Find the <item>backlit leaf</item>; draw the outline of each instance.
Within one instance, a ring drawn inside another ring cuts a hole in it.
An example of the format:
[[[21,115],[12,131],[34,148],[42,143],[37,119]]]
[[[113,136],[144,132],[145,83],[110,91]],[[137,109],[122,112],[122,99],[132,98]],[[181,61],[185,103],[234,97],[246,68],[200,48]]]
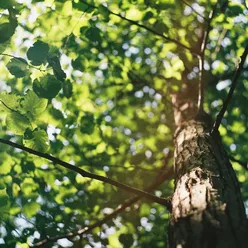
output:
[[[31,128],[31,124],[27,117],[24,116],[17,112],[13,112],[9,114],[8,114],[6,118],[6,124],[8,129],[14,133],[18,135],[23,135],[23,134],[27,128]]]
[[[22,210],[23,210],[23,213],[29,218],[33,217],[37,212],[38,211],[40,210],[40,205],[36,202],[32,202],[25,204],[25,205]]]
[[[20,102],[19,104],[20,97],[14,94],[1,93],[0,96],[0,109],[1,109],[7,112],[11,112],[13,110],[17,110],[19,108]]]
[[[0,169],[0,174],[4,175],[8,174],[11,170],[13,165],[14,165],[14,161],[12,159],[10,155],[8,155],[5,151],[4,153],[0,153],[0,162],[1,160]]]
[[[38,116],[45,110],[47,106],[48,100],[43,98],[38,97],[33,91],[29,90],[27,94],[24,96],[24,100],[22,102],[22,106],[25,112],[30,114],[32,118],[34,118]]]
[[[44,130],[41,130],[37,129],[32,132],[32,136],[27,137],[27,135],[24,136],[23,143],[25,146],[30,148],[34,150],[36,150],[42,152],[47,152],[49,149],[49,142],[47,134]],[[27,138],[29,139],[24,139]]]

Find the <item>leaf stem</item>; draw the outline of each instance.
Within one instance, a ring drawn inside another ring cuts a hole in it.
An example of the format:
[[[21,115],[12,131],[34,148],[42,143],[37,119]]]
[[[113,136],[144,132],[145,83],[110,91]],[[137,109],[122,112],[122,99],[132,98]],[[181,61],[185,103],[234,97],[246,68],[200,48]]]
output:
[[[20,61],[25,64],[27,64],[22,60],[26,60],[25,59],[21,60],[23,59],[20,59],[20,57],[17,57],[13,55],[4,53],[0,53],[0,55],[5,56],[11,57],[12,58],[19,59],[19,61]],[[28,63],[27,65],[32,68],[33,68],[42,72],[46,72],[45,68],[44,70],[43,70],[32,65]]]

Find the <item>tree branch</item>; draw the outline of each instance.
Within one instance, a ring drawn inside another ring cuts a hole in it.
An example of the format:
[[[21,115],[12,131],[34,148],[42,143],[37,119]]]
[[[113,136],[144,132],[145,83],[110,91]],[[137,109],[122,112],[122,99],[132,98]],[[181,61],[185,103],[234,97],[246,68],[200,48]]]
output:
[[[187,50],[191,52],[192,54],[197,55],[198,55],[198,52],[194,49],[181,43],[177,40],[164,35],[151,28],[148,27],[136,21],[134,21],[125,17],[120,14],[113,12],[110,10],[106,8],[110,15],[111,14],[117,16],[122,19],[132,24],[133,25],[137,26],[146,30],[156,35],[161,37],[167,41],[171,42],[176,44],[182,48]],[[79,1],[91,7],[92,8],[98,9],[98,7],[94,5],[90,4],[83,0],[81,0]]]
[[[180,1],[187,6],[196,14],[202,18],[206,21],[207,21],[207,18],[202,15],[194,9],[192,5],[183,0]]]
[[[62,50],[65,50],[67,47],[69,40],[73,34],[74,31],[77,26],[82,18],[87,12],[87,11],[90,7],[89,6],[79,18],[77,22],[72,29],[70,33],[67,37],[65,43],[62,48]]]
[[[221,123],[221,121],[224,115],[231,100],[235,89],[237,85],[238,79],[242,71],[248,52],[248,44],[247,44],[243,53],[238,67],[233,77],[231,87],[227,96],[219,113],[216,118],[216,120],[214,123],[211,133],[212,134],[218,131],[218,129]]]
[[[209,15],[209,17],[207,23],[207,27],[205,31],[204,32],[201,44],[200,53],[200,55],[198,55],[199,65],[199,76],[198,95],[198,111],[199,111],[203,110],[204,96],[204,80],[203,75],[204,69],[204,65],[205,51],[209,34],[209,33],[211,29],[211,23],[216,11],[218,3],[218,0],[215,5]]]
[[[228,31],[227,29],[223,29],[218,39],[217,45],[214,52],[215,56],[216,59],[216,56],[219,52],[221,48],[221,43],[225,37]]]
[[[116,187],[135,194],[146,198],[154,202],[158,203],[167,207],[168,208],[170,208],[170,200],[171,199],[158,197],[142,190],[135,188],[106,177],[91,173],[84,170],[52,156],[48,154],[40,152],[34,150],[18,144],[4,139],[0,138],[0,143],[5,144],[10,146],[40,157],[44,158],[51,161],[52,162],[70,170],[78,173],[84,177],[86,177],[98,180],[107,183]]]
[[[93,229],[102,225],[113,218],[118,214],[122,212],[128,207],[129,207],[136,202],[142,198],[142,196],[137,196],[132,198],[131,198],[124,203],[119,205],[112,213],[106,216],[100,220],[96,222],[95,223],[77,231],[54,237],[49,237],[34,244],[33,245],[32,247],[39,247],[49,242],[54,242],[60,239],[61,239],[65,238],[70,239],[76,236],[81,236],[84,234],[88,233],[93,230]],[[157,188],[160,185],[166,180],[171,179],[175,169],[171,168],[167,171],[165,171],[156,178],[155,182],[148,187],[143,190],[149,192],[150,192]],[[165,169],[166,166],[168,162],[171,157],[172,153],[169,153],[165,160],[163,168]]]

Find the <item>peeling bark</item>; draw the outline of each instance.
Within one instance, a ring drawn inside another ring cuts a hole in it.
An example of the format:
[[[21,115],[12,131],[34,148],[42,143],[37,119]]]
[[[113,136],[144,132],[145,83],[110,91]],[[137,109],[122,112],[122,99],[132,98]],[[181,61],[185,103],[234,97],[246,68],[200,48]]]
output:
[[[248,247],[248,232],[246,216],[238,181],[231,165],[221,143],[219,135],[211,136],[208,118],[205,117],[200,120],[193,120],[184,122],[178,129],[175,134],[175,152],[174,156],[176,177],[174,193],[172,199],[172,211],[169,232],[169,248],[207,248]]]

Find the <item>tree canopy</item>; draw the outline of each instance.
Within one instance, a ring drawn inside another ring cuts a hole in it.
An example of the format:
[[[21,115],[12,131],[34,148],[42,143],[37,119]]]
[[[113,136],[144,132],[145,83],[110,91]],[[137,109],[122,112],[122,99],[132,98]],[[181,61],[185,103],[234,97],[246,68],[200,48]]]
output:
[[[248,158],[248,107],[248,64],[245,60],[248,41],[248,13],[246,1],[186,0],[134,0],[130,1],[74,0],[0,0],[0,122],[0,247],[125,247],[166,247],[166,233],[169,218],[168,205],[169,197],[173,191],[173,134],[176,127],[173,114],[177,107],[172,97],[184,89],[184,83],[190,85],[188,98],[194,98],[200,82],[204,93],[204,107],[215,119],[226,98],[242,56],[243,68],[238,72],[237,85],[219,128],[226,149],[232,161],[240,183],[244,202],[248,200],[247,164]]]

